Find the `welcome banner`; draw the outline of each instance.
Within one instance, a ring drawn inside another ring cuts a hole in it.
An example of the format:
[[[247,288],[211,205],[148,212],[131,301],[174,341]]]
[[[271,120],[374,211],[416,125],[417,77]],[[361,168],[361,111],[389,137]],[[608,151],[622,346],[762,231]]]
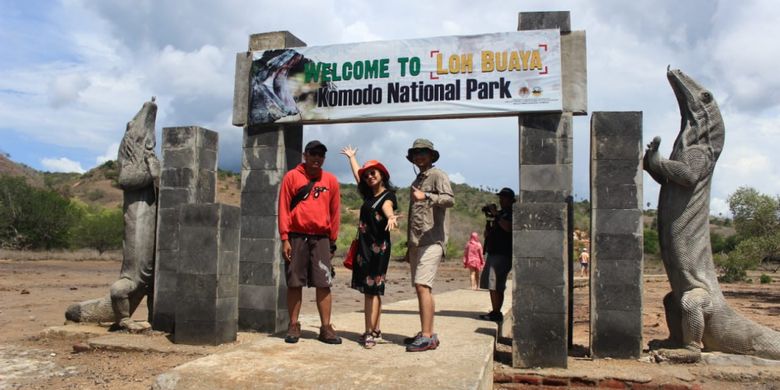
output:
[[[459,36],[282,49],[254,52],[251,73],[249,124],[286,123],[331,123],[340,122],[511,115],[526,112],[561,112],[562,99],[560,30],[534,30],[527,31],[466,36]]]

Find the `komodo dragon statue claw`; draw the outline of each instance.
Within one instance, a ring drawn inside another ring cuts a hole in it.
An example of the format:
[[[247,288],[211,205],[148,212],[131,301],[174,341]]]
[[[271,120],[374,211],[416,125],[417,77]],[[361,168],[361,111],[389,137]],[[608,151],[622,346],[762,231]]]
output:
[[[66,312],[66,319],[75,322],[114,322],[114,329],[124,329],[133,332],[142,331],[150,327],[147,321],[135,322],[130,317],[145,296],[151,314],[155,246],[157,203],[157,190],[160,173],[160,163],[155,154],[155,124],[157,109],[153,96],[151,101],[145,102],[140,110],[127,125],[126,131],[119,148],[117,164],[119,168],[118,183],[124,194],[124,225],[123,258],[119,279],[111,285],[109,296],[70,305]]]
[[[703,350],[749,355],[772,359],[780,359],[780,333],[746,319],[727,305],[719,285],[711,251],[709,221],[711,180],[715,165],[724,145],[725,128],[718,106],[711,93],[680,70],[667,68],[667,77],[676,96],[681,114],[681,127],[669,159],[661,157],[658,151],[661,138],[656,136],[644,152],[644,168],[661,187],[658,204],[658,226],[661,255],[672,290],[663,300],[670,337],[662,344],[685,349],[698,356]]]

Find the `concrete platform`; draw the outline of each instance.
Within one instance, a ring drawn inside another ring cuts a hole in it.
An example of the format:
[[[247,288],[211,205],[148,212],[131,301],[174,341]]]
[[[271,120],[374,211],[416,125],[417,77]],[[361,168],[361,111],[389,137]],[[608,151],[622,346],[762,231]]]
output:
[[[184,364],[158,376],[153,384],[153,389],[247,389],[252,388],[275,389],[300,388],[340,389],[377,387],[382,388],[491,389],[493,385],[493,355],[498,328],[495,323],[477,319],[478,315],[490,310],[488,291],[458,290],[435,295],[436,305],[435,329],[442,343],[437,350],[415,353],[406,353],[402,339],[419,332],[419,319],[416,299],[389,304],[384,307],[381,322],[386,343],[367,350],[358,345],[358,340],[364,329],[364,316],[362,312],[334,315],[332,322],[345,342],[341,345],[327,345],[316,340],[319,323],[315,312],[301,318],[302,337],[298,344],[285,344],[281,335],[267,337],[240,346],[231,350],[210,355]],[[507,294],[504,308],[507,313],[512,306],[511,294]],[[511,329],[511,316],[504,322],[504,329]]]

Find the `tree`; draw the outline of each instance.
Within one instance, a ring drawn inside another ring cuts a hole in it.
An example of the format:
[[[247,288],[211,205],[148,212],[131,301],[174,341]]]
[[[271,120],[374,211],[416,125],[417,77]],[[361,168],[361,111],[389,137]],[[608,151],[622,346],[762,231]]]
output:
[[[36,189],[29,186],[23,179],[4,176],[0,178],[0,246],[22,249],[46,249],[68,247],[70,230],[79,217],[78,210],[71,205],[69,201],[53,191]]]
[[[738,234],[743,238],[765,236],[777,231],[780,225],[780,199],[759,193],[758,191],[750,187],[739,187],[737,191],[728,197],[729,207],[732,213],[734,226]]]
[[[122,244],[124,229],[122,209],[104,209],[85,215],[75,228],[73,234],[73,241],[77,246],[82,247],[94,248],[101,254],[107,250],[121,248]]]
[[[739,242],[731,252],[716,257],[716,262],[725,272],[724,279],[740,280],[745,278],[745,270],[752,269],[767,260],[780,258],[780,199],[763,194],[750,187],[740,187],[736,192],[729,196],[728,200],[730,209],[733,215],[734,226],[739,237]]]

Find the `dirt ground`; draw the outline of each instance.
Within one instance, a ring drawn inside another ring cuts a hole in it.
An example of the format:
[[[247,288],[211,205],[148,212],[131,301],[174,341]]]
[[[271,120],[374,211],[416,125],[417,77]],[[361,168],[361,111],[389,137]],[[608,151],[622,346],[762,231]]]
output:
[[[45,328],[64,324],[64,310],[72,303],[103,296],[108,293],[108,287],[117,277],[121,263],[115,260],[91,261],[56,260],[16,260],[0,259],[0,390],[18,388],[43,389],[103,389],[107,388],[148,389],[156,376],[169,369],[210,352],[174,353],[93,351],[74,353],[74,345],[86,340],[49,338],[39,336]],[[780,313],[780,274],[771,274],[774,280],[771,284],[758,284],[758,276],[754,275],[752,284],[726,284],[722,286],[728,301],[737,311],[761,324],[778,329],[777,320]],[[643,336],[645,341],[664,338],[667,334],[661,300],[668,290],[668,281],[654,279],[645,283],[644,297]],[[334,291],[334,312],[349,312],[363,309],[362,297],[348,287],[349,271],[338,267]],[[394,262],[390,268],[385,303],[414,298],[414,292],[409,284],[408,265]],[[575,312],[574,345],[588,346],[588,290],[584,287],[575,289]],[[457,261],[442,265],[437,281],[436,293],[469,287],[468,275]],[[505,346],[499,346],[496,356],[496,370],[509,369],[511,355]],[[748,384],[729,378],[705,378],[715,387],[726,388]],[[305,291],[302,314],[316,314],[313,291]],[[147,313],[143,302],[133,318],[145,320]],[[609,365],[620,370],[621,361],[612,360]]]

